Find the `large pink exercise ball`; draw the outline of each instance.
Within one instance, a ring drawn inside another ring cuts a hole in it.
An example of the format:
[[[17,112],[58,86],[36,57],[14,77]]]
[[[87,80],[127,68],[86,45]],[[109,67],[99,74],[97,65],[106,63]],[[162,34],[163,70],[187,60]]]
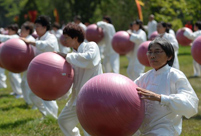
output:
[[[193,58],[197,63],[201,64],[201,36],[200,36],[198,37],[194,40],[194,41],[192,45],[191,52]]]
[[[77,98],[76,109],[78,118],[81,125],[90,135],[97,136],[130,136],[136,132],[139,128],[144,118],[144,101],[140,99],[136,89],[137,85],[131,80],[125,76],[119,74],[113,73],[105,73],[94,77],[87,81],[81,89],[79,94]]]
[[[138,49],[137,56],[139,61],[142,65],[150,67],[150,66],[147,55],[148,47],[151,41],[147,41],[143,42],[142,44],[140,44]]]
[[[88,26],[85,35],[86,33],[86,37],[87,41],[93,41],[97,43],[101,41],[103,39],[104,35],[102,28],[97,26],[96,24],[92,24]]]
[[[34,94],[35,94],[39,97],[45,100],[55,100],[60,97],[67,93],[71,86],[73,82],[74,74],[73,70],[71,66],[64,58],[57,54],[52,52],[46,52],[41,54],[40,54],[33,59],[29,65],[27,73],[27,77],[28,83],[30,87]]]
[[[184,30],[180,29],[176,32],[176,38],[179,44],[183,46],[190,46],[190,43],[193,41],[189,39],[185,36],[184,35]],[[186,28],[188,32],[189,31],[192,32],[192,30],[188,28]]]
[[[25,42],[18,38],[13,38],[15,39],[10,39],[5,42],[1,48],[0,53],[0,59],[1,63],[5,69],[6,69],[12,72],[16,73],[20,73],[26,70],[27,69],[29,64],[34,57],[34,53],[33,49],[31,45],[27,45]]]
[[[151,40],[153,40],[159,35],[157,31],[155,31],[150,35],[149,40],[153,41]]]
[[[132,50],[133,50],[134,46],[134,43],[130,41],[130,37],[128,33],[125,31],[118,31],[113,37],[112,42],[112,46],[115,51],[121,55],[125,55],[126,54]]]
[[[2,47],[4,43],[2,43],[4,42],[0,43],[0,49],[1,51],[1,47]],[[4,68],[3,67],[3,64],[2,66],[1,62],[0,60],[0,67]]]

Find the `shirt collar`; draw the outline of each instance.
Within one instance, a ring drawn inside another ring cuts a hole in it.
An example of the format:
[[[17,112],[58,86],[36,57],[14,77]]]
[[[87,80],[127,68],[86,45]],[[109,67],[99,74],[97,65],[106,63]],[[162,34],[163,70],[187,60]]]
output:
[[[156,73],[157,75],[163,73],[169,69],[170,69],[170,66],[167,64],[161,68],[160,69],[156,71],[155,69],[153,70],[155,75]]]
[[[39,38],[38,36],[39,41],[40,40],[44,40],[47,36],[49,32],[47,31],[44,35]]]

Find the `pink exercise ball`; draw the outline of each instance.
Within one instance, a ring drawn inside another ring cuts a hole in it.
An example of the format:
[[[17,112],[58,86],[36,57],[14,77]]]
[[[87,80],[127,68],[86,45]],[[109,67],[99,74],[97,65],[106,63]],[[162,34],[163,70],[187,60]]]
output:
[[[76,106],[76,110],[79,121],[81,125],[90,135],[97,136],[130,136],[136,132],[139,128],[144,118],[144,101],[140,99],[136,89],[137,85],[131,80],[125,76],[119,74],[113,73],[105,73],[94,77],[87,81],[81,89],[79,94],[78,94]]]
[[[86,39],[89,41],[93,41],[97,43],[101,41],[103,39],[104,35],[102,28],[98,27],[96,24],[92,24],[88,26],[85,35],[86,33]]]
[[[32,35],[36,40],[38,37],[38,35],[35,30],[32,34]]]
[[[150,36],[149,40],[153,41],[151,40],[153,40],[159,35],[157,31],[154,31]]]
[[[200,36],[198,37],[194,40],[194,41],[192,45],[191,52],[192,56],[195,61],[201,65],[201,36]]]
[[[0,49],[1,51],[1,47],[2,47],[4,43],[2,43],[4,42],[0,43]],[[1,61],[0,62],[0,67],[3,68],[3,64],[2,66]]]
[[[193,41],[189,39],[185,36],[184,35],[184,30],[180,29],[176,32],[176,38],[179,44],[183,46],[190,46],[190,43]],[[192,30],[188,28],[187,29],[186,27],[187,31],[191,31],[192,33]]]
[[[148,49],[148,47],[151,41],[146,41],[141,44],[140,45],[138,49],[137,56],[140,63],[145,66],[150,67],[150,66],[147,55],[146,56]]]
[[[28,83],[30,87],[34,94],[35,94],[39,97],[45,100],[55,100],[60,97],[67,93],[71,86],[73,82],[74,74],[73,70],[71,66],[64,58],[57,54],[52,52],[46,52],[41,54],[40,54],[33,59],[29,65],[27,73],[27,77]]]
[[[12,72],[16,73],[20,73],[26,70],[27,69],[29,64],[34,57],[34,52],[32,46],[26,44],[25,42],[18,38],[13,38],[15,39],[10,39],[5,42],[1,48],[0,55],[0,59],[1,63],[5,69],[6,69]]]
[[[128,33],[125,31],[118,31],[113,37],[112,42],[112,46],[115,51],[121,55],[125,55],[126,54],[132,50],[133,50],[134,46],[134,43],[130,41],[130,37]]]

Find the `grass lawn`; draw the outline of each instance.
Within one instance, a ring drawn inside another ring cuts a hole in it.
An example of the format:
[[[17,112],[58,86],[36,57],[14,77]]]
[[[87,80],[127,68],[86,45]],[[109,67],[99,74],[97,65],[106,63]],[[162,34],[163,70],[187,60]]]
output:
[[[63,136],[63,133],[62,133],[56,120],[50,117],[45,118],[47,119],[41,120],[42,116],[42,115],[38,110],[34,110],[29,106],[25,105],[24,99],[17,99],[16,100],[14,96],[9,95],[12,91],[9,82],[7,83],[9,88],[5,89],[0,89],[0,136]],[[193,74],[192,57],[190,52],[191,48],[189,47],[184,47],[180,46],[179,52],[179,56],[180,70],[184,72],[189,80],[195,91],[200,99],[201,99],[201,78],[193,78],[192,76]],[[184,118],[183,123],[183,129],[182,136],[200,136],[201,134],[201,111],[200,102],[199,105],[199,113],[195,116],[190,119],[188,119]],[[120,73],[127,76],[126,72],[127,64],[128,66],[128,61],[126,57],[121,55],[120,59],[120,63],[121,65],[120,69]],[[67,100],[59,100],[61,101],[57,101],[59,106],[59,114],[67,102]],[[151,68],[146,67],[146,71],[150,69]]]

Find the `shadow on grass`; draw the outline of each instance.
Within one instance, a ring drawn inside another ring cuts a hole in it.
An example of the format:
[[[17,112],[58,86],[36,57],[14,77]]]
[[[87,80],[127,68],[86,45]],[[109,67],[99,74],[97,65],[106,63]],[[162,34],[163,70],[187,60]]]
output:
[[[201,114],[200,116],[199,114],[195,116],[190,118],[190,119],[201,120]],[[188,120],[188,119],[184,117],[184,119]]]
[[[7,98],[14,97],[12,95],[8,94],[0,94],[0,98],[6,97]]]
[[[0,110],[4,111],[13,110],[15,108],[25,109],[29,109],[30,108],[29,105],[25,104],[21,104],[19,105],[6,107],[2,107],[2,109],[0,106]]]
[[[191,53],[187,52],[185,53],[179,53],[178,56],[183,56],[190,55],[191,57]]]
[[[31,118],[27,118],[29,119],[22,120],[18,120],[14,122],[10,123],[1,124],[0,127],[0,129],[11,129],[12,127],[12,129],[19,126],[23,125],[32,120],[35,120]]]
[[[189,79],[194,78],[201,78],[198,76],[190,76],[188,77]]]

